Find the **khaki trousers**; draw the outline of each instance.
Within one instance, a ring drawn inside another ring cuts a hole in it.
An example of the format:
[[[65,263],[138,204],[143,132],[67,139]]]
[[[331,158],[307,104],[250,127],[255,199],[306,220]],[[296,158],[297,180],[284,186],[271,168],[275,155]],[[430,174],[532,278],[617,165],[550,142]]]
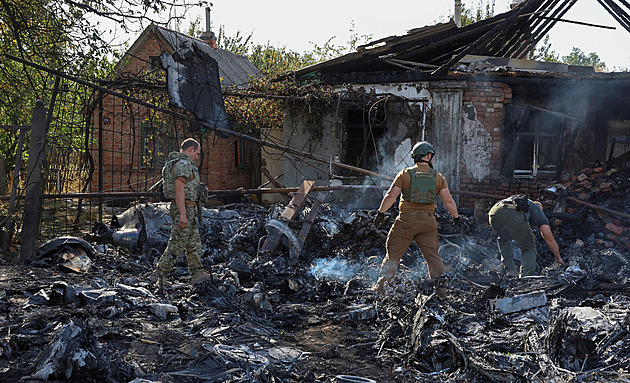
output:
[[[401,259],[413,241],[415,241],[427,263],[429,272],[431,278],[436,278],[444,273],[444,265],[441,257],[438,252],[439,244],[437,226],[437,222],[433,213],[423,213],[410,212],[399,214],[389,232],[386,243],[386,249],[387,253],[382,263],[378,283],[382,284],[391,280],[394,276]]]

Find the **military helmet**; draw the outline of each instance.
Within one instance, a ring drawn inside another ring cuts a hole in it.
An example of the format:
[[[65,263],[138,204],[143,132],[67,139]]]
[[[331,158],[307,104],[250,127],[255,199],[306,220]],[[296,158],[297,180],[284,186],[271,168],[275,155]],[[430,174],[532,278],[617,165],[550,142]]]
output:
[[[435,153],[435,150],[433,146],[429,143],[424,141],[418,143],[413,147],[412,152],[412,157],[415,161],[428,154],[429,153],[433,154],[434,157]]]

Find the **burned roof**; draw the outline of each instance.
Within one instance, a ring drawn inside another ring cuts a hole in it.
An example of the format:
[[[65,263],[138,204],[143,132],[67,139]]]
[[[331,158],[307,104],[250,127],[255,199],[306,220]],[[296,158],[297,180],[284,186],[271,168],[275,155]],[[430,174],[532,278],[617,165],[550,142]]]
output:
[[[256,67],[245,57],[223,49],[213,48],[205,42],[179,32],[157,26],[156,30],[167,40],[175,51],[186,41],[192,45],[196,45],[198,49],[216,60],[219,66],[219,70],[222,86],[235,86],[247,84],[252,76],[258,76],[260,73]]]
[[[357,51],[334,59],[310,66],[297,71],[298,78],[304,78],[320,75],[334,77],[343,73],[388,72],[400,71],[422,73],[424,79],[429,76],[443,75],[467,55],[499,57],[515,59],[526,59],[527,55],[558,21],[592,25],[596,25],[561,19],[574,4],[574,1],[545,0],[529,0],[522,2],[510,11],[495,16],[460,28],[452,21],[410,30],[405,36],[390,36],[359,47]],[[621,6],[614,4],[614,0],[601,0],[601,4],[626,30],[630,31],[630,17],[626,11],[629,7],[626,2]]]
[[[219,72],[222,87],[239,86],[247,84],[252,77],[256,77],[261,74],[256,67],[245,57],[223,49],[213,48],[208,44],[201,40],[174,30],[151,24],[134,43],[128,52],[132,53],[139,49],[147,38],[153,34],[157,34],[160,39],[166,44],[166,49],[171,53],[186,44],[189,47],[194,46],[218,62]]]

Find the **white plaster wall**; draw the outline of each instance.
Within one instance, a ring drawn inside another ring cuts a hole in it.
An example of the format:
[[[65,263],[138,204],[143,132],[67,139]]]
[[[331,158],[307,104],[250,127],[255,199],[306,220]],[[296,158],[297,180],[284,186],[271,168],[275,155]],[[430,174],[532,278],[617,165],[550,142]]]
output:
[[[492,137],[482,124],[477,118],[477,113],[475,107],[470,103],[463,105],[462,116],[462,154],[466,167],[477,181],[480,181],[490,174],[490,161],[492,153]]]
[[[394,154],[394,162],[397,169],[401,169],[406,167],[410,167],[414,165],[413,160],[411,156],[411,151],[415,143],[412,142],[411,139],[407,138],[400,143]]]
[[[390,94],[406,98],[412,101],[421,101],[426,100],[430,103],[428,105],[430,109],[431,95],[427,89],[428,83],[424,82],[419,83],[411,83],[389,84],[358,85],[350,85],[350,88],[355,90],[363,88],[367,93],[374,92],[374,94]]]

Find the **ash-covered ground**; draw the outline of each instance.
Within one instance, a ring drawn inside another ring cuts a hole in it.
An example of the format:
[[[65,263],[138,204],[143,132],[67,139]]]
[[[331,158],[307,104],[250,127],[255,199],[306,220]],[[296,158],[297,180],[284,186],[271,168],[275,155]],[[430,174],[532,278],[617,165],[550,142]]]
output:
[[[413,244],[402,261],[396,277],[383,295],[377,296],[369,289],[376,280],[385,249],[386,232],[373,229],[371,210],[339,211],[324,203],[297,258],[286,238],[273,253],[258,251],[267,236],[266,224],[281,215],[284,205],[265,207],[250,202],[204,209],[203,263],[213,281],[192,286],[183,255],[160,294],[152,270],[169,236],[170,222],[165,205],[142,202],[131,207],[114,222],[97,225],[94,232],[56,239],[40,247],[35,261],[25,266],[3,262],[0,279],[0,381],[19,382],[402,382],[630,381],[629,361],[630,349],[630,255],[624,240],[630,221],[568,200],[560,213],[558,197],[548,196],[547,210],[567,268],[556,266],[543,240],[538,236],[538,276],[523,279],[504,277],[492,231],[467,213],[464,217],[472,232],[457,232],[448,213],[439,209],[440,252],[450,270],[442,279],[447,288],[446,298],[437,297],[418,248]],[[609,173],[599,181],[611,182],[610,190],[594,194],[592,187],[583,201],[618,211],[628,211],[627,177]],[[298,218],[286,224],[295,233],[304,225],[309,203]],[[579,195],[576,184],[584,179],[562,185],[568,196]],[[396,211],[390,211],[389,225]]]

